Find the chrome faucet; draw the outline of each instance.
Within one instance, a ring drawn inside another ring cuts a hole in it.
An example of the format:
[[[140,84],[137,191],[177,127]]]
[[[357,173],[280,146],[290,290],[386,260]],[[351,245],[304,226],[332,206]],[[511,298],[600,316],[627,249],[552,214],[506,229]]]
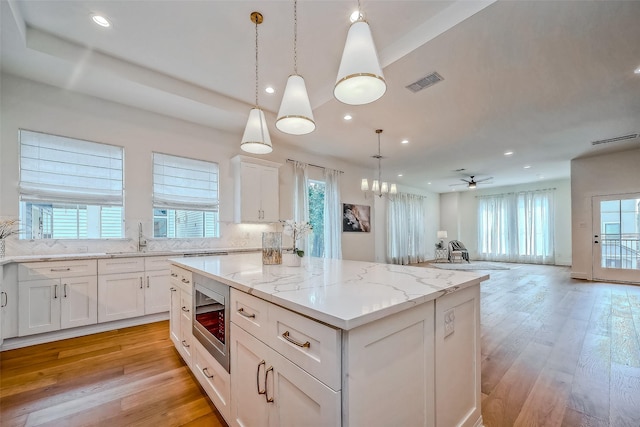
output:
[[[142,252],[146,250],[147,246],[147,241],[144,236],[143,233],[142,228],[142,224],[143,223],[139,222],[138,231],[138,252]]]

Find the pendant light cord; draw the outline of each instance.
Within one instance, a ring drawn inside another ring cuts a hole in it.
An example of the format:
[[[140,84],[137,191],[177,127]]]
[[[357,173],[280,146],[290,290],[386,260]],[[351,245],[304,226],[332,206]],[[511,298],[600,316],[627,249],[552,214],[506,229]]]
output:
[[[294,0],[294,74],[296,75],[298,74],[297,67],[297,0]]]
[[[255,75],[256,73],[255,80],[255,105],[257,109],[258,107],[258,75],[259,77],[258,70],[258,19],[256,19],[255,22]]]

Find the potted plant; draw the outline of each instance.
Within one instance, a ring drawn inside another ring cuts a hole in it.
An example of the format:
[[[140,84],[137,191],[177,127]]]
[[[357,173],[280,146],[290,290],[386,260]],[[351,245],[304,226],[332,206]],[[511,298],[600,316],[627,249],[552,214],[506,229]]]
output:
[[[19,233],[18,226],[19,221],[16,219],[8,219],[6,220],[0,220],[0,258],[4,258],[5,254],[5,239],[10,236]]]
[[[299,246],[300,241],[313,231],[312,225],[305,221],[299,222],[290,219],[285,221],[281,221],[283,225],[283,233],[288,236],[292,236],[292,252],[287,254],[286,264],[290,266],[298,266],[301,264],[301,260],[305,253]]]

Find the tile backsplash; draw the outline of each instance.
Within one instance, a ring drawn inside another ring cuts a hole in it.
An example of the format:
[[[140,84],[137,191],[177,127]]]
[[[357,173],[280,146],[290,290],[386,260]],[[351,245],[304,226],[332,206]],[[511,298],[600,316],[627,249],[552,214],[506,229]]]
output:
[[[42,255],[49,254],[107,253],[120,252],[138,252],[138,222],[130,222],[125,228],[126,239],[106,239],[62,240],[50,239],[34,240],[18,239],[16,235],[6,239],[6,256]],[[262,231],[275,231],[279,226],[272,224],[238,224],[230,222],[220,222],[220,238],[169,239],[165,238],[155,239],[149,236],[146,230],[151,230],[151,224],[143,223],[143,233],[147,243],[146,252],[202,250],[224,248],[234,249],[251,248],[260,248],[262,243]]]

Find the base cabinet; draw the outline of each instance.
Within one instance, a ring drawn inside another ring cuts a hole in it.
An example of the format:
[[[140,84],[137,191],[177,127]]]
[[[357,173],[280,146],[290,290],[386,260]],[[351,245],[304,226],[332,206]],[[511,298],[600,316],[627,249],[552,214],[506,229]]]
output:
[[[186,270],[172,265],[170,272],[170,336],[176,348],[187,365],[192,367],[193,361],[193,344],[194,340],[192,332],[192,320],[191,316],[192,306],[192,273]]]
[[[98,281],[98,286],[99,292],[98,299],[99,303],[98,318],[98,322],[106,322],[140,316],[144,315],[144,279],[142,274],[138,273],[121,273],[117,274],[108,274],[100,275]]]
[[[199,342],[200,341],[193,339],[193,364],[192,368],[194,375],[198,380],[218,410],[227,421],[230,415],[230,375],[211,355]]]
[[[329,388],[271,348],[236,325],[231,323],[231,379],[232,383],[231,416],[231,425],[247,427],[262,426],[339,426],[341,422],[341,393]]]

